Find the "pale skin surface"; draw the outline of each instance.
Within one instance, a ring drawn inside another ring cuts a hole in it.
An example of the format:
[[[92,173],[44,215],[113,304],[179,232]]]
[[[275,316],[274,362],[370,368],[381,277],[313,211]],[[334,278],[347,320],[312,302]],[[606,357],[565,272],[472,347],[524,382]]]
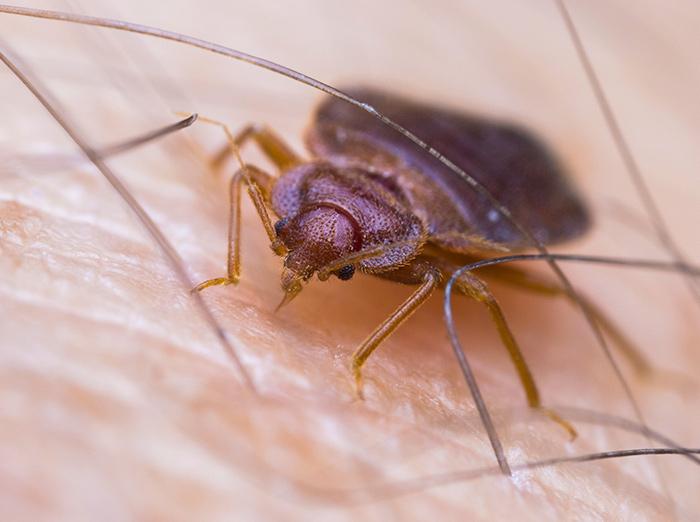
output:
[[[251,205],[245,201],[241,284],[208,290],[204,296],[229,334],[259,389],[258,396],[246,390],[162,256],[109,186],[88,166],[54,169],[16,160],[17,154],[72,154],[75,149],[15,79],[3,72],[2,155],[16,157],[0,164],[0,332],[0,504],[4,519],[333,519],[563,519],[693,519],[699,511],[700,468],[676,456],[633,460],[570,465],[519,474],[512,480],[494,476],[363,504],[368,495],[341,495],[344,491],[437,473],[496,464],[445,337],[440,292],[374,354],[365,368],[366,402],[354,402],[348,365],[351,351],[411,290],[369,277],[312,284],[278,314],[280,260],[273,255]],[[81,11],[132,20],[195,34],[276,60],[335,84],[363,81],[454,106],[506,116],[534,127],[557,151],[592,205],[597,224],[589,236],[561,251],[636,257],[664,257],[649,231],[628,227],[617,203],[641,212],[554,8],[547,2],[528,8],[501,4],[486,13],[480,3],[432,14],[404,6],[400,18],[359,5],[349,14],[313,1],[288,12],[229,3],[211,10],[182,6],[167,13],[121,2],[119,8],[92,3]],[[318,94],[283,79],[195,51],[73,27],[1,16],[1,33],[62,99],[95,146],[131,136],[174,120],[173,111],[194,110],[241,127],[252,120],[271,124],[301,153],[300,134]],[[691,2],[670,13],[660,2],[633,13],[629,7],[572,8],[662,211],[690,259],[700,259],[697,231],[698,114],[692,110],[699,83],[691,42],[699,21]],[[634,339],[656,367],[683,372],[688,378],[642,382],[622,365],[649,424],[685,446],[698,446],[698,308],[679,277],[590,266],[564,266],[576,285],[603,306]],[[224,140],[219,130],[202,126],[111,162],[179,251],[194,282],[224,274],[228,174],[212,175],[197,150],[214,151]],[[546,404],[574,406],[635,418],[581,315],[568,305],[493,285],[530,364]],[[581,436],[571,445],[559,427],[528,412],[513,370],[483,309],[457,298],[458,327],[511,462],[647,445],[644,437],[572,420]],[[175,79],[188,97],[161,91]],[[269,169],[253,149],[245,149],[246,159]],[[135,59],[129,63],[111,47],[116,43]],[[143,78],[148,68],[162,96]],[[659,474],[673,498],[662,493]]]

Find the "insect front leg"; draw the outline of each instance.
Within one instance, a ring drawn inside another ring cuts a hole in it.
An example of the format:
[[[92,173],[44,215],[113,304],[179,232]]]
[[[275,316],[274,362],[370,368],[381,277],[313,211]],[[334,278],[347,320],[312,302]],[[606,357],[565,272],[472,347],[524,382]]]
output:
[[[241,218],[241,185],[245,183],[249,195],[261,220],[270,241],[272,248],[277,255],[283,255],[285,250],[282,244],[277,240],[277,236],[265,202],[269,200],[269,190],[274,184],[275,178],[257,167],[250,165],[245,165],[233,175],[230,185],[230,206],[228,236],[227,271],[227,276],[207,280],[196,286],[192,291],[200,291],[211,286],[235,284],[240,280],[240,240]]]
[[[425,273],[422,283],[417,290],[368,336],[353,354],[351,366],[355,384],[356,393],[359,398],[363,398],[362,387],[362,367],[374,350],[429,298],[439,283],[441,276],[437,270],[430,270]]]
[[[529,406],[541,411],[565,429],[573,439],[578,435],[570,423],[560,417],[557,413],[542,406],[540,395],[533,377],[516,340],[511,331],[500,306],[484,281],[469,273],[465,273],[457,281],[457,286],[461,292],[486,306],[496,326],[502,342],[506,348],[515,367],[524,389]]]
[[[241,164],[241,168],[233,176],[230,186],[230,206],[228,236],[227,276],[206,280],[195,287],[192,291],[200,291],[211,286],[235,284],[239,281],[240,273],[241,184],[245,183],[249,194],[267,234],[274,252],[278,255],[282,255],[287,251],[279,241],[267,208],[270,193],[275,182],[275,177],[254,166],[244,164],[239,153],[240,148],[251,139],[255,141],[267,157],[282,171],[301,162],[301,160],[285,142],[267,127],[254,124],[248,125],[234,135],[226,124],[217,120],[200,116],[200,121],[218,126],[223,130],[227,137],[228,142],[212,161],[212,165],[216,168],[231,155],[235,155]]]

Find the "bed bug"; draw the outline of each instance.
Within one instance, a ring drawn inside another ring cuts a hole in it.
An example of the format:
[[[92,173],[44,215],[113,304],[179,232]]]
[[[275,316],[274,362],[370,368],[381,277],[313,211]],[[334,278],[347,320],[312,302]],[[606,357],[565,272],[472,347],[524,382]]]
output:
[[[305,409],[310,409],[308,402],[305,402],[300,405]],[[499,495],[498,503],[503,503],[504,501],[503,495]],[[431,463],[433,469],[442,469],[435,465],[435,463]],[[231,436],[230,432],[224,435],[227,439],[231,438]],[[323,477],[324,483],[329,483],[329,481],[326,476]],[[572,382],[576,382],[577,386],[580,381],[580,380],[576,379],[576,380],[572,379],[571,378]],[[464,491],[460,490],[459,495],[463,497],[464,493]],[[599,476],[595,475],[593,480],[599,480]],[[182,104],[175,104],[175,108],[176,107],[180,108]],[[270,424],[274,423],[275,419],[270,419]],[[576,376],[580,378],[580,376],[577,372]],[[384,464],[386,462],[384,461],[379,461]],[[222,461],[225,459],[220,459],[218,460]],[[354,422],[358,419],[353,419]],[[361,337],[358,334],[358,338]],[[388,465],[388,461],[387,463],[384,465]],[[223,430],[218,430],[221,431],[225,431]],[[230,500],[230,498],[226,500]],[[371,485],[374,486],[374,484]],[[464,505],[464,503],[461,504]],[[152,401],[155,402],[157,401]],[[568,474],[568,469],[567,472]]]
[[[427,156],[371,115],[331,97],[320,104],[306,133],[306,144],[313,158],[304,161],[267,127],[251,125],[229,139],[233,142],[214,158],[217,165],[231,152],[252,139],[281,172],[277,178],[256,167],[244,164],[232,178],[228,266],[227,276],[201,282],[194,290],[239,282],[240,187],[246,185],[275,253],[285,259],[280,283],[285,294],[280,306],[294,298],[315,273],[322,281],[333,275],[346,282],[357,271],[419,288],[364,340],[352,356],[351,368],[356,392],[362,398],[362,368],[375,349],[463,264],[498,252],[517,252],[529,246],[528,241],[482,197],[433,157]],[[483,172],[482,183],[544,244],[550,245],[577,238],[589,228],[591,220],[586,206],[548,149],[526,131],[515,126],[415,102],[370,88],[346,89],[354,97],[364,100],[404,127],[428,139],[460,165]],[[458,280],[459,291],[485,305],[514,364],[531,407],[543,408],[535,382],[501,309],[484,281],[468,273]],[[508,281],[541,293],[564,294],[556,287],[512,269],[496,269],[495,274]],[[630,344],[590,302],[585,306],[641,366]],[[574,430],[553,412],[543,410],[573,434]],[[279,218],[273,225],[270,210]]]

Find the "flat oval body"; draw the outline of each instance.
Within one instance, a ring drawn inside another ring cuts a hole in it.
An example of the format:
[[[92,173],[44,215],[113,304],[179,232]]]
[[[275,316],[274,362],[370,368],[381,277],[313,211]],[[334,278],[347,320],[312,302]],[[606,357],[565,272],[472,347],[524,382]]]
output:
[[[590,220],[586,207],[549,151],[529,133],[514,126],[409,101],[396,96],[365,88],[345,89],[354,97],[373,106],[379,111],[426,141],[483,184],[494,197],[510,210],[514,218],[546,245],[576,238],[589,228]],[[360,166],[384,177],[387,184],[393,184],[410,198],[412,209],[426,221],[431,238],[444,238],[433,241],[449,250],[478,252],[470,238],[477,236],[513,250],[532,246],[517,230],[495,210],[487,199],[477,193],[459,176],[413,143],[366,112],[341,100],[329,97],[318,107],[306,136],[307,145],[312,153],[342,167]]]

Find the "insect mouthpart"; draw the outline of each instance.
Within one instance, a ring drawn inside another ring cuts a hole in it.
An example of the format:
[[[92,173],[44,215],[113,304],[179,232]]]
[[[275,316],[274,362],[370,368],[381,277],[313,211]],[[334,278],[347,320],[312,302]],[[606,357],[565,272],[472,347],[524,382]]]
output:
[[[282,300],[277,307],[276,311],[289,302],[301,292],[302,288],[302,281],[307,279],[291,270],[284,268],[281,279],[281,285],[285,294]]]

